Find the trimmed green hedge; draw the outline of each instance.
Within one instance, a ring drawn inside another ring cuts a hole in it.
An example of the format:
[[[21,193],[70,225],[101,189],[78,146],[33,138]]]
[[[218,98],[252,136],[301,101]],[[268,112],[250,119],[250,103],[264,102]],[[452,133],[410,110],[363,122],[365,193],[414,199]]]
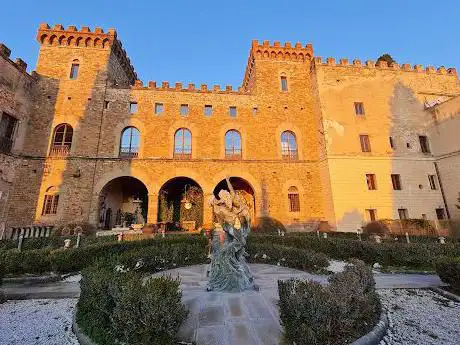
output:
[[[248,240],[249,243],[258,244],[268,244],[279,245],[310,250],[319,253],[325,254],[331,258],[342,260],[348,260],[352,258],[357,258],[369,264],[378,263],[387,266],[404,266],[414,268],[427,268],[434,267],[436,260],[442,256],[455,257],[460,256],[460,244],[456,243],[449,243],[442,245],[435,243],[382,243],[378,244],[372,242],[338,238],[319,239],[314,236],[298,236],[252,235]]]
[[[305,345],[316,344],[320,345],[347,344],[369,332],[378,321],[381,311],[381,305],[375,289],[375,282],[371,270],[362,261],[354,260],[352,265],[346,267],[345,271],[334,275],[329,280],[329,285],[323,286],[316,282],[295,280],[278,281],[280,316],[285,332],[285,338],[289,344]]]
[[[436,265],[436,269],[437,273],[443,282],[447,283],[454,289],[456,293],[460,293],[460,257],[453,258],[443,257],[437,261]]]

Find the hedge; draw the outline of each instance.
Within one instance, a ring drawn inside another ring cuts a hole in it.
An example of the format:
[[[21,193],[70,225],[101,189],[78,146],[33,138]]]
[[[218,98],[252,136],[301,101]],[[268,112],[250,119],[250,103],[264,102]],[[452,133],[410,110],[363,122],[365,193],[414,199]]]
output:
[[[460,293],[460,257],[453,258],[443,257],[437,261],[436,265],[436,269],[437,273],[443,282],[449,284],[456,293]]]
[[[381,305],[375,289],[375,282],[371,270],[361,261],[355,260],[352,265],[346,266],[345,271],[331,276],[328,285],[324,286],[316,282],[295,280],[278,281],[280,316],[285,332],[285,340],[290,344],[304,345],[311,344],[325,345],[340,344],[347,344],[369,332],[378,321],[381,311]]]
[[[460,256],[460,244],[456,243],[448,243],[443,245],[435,243],[376,243],[365,241],[337,238],[331,238],[325,239],[312,236],[286,236],[264,235],[252,235],[247,242],[256,244],[273,244],[309,250],[316,252],[325,254],[331,258],[341,260],[348,260],[352,258],[357,258],[369,264],[378,263],[387,266],[404,266],[414,268],[433,268],[437,259],[442,256],[455,257]]]

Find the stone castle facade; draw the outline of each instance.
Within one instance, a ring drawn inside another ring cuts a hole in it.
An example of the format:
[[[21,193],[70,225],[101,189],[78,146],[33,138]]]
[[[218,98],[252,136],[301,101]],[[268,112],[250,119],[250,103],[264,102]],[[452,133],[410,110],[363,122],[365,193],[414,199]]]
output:
[[[187,211],[181,205],[191,189],[202,193],[196,202],[200,213],[191,226],[212,226],[212,213],[206,202],[227,175],[251,204],[254,223],[265,216],[300,230],[313,230],[323,221],[339,231],[354,231],[371,219],[427,218],[460,218],[460,214],[455,205],[460,187],[457,177],[460,170],[459,141],[460,86],[456,70],[395,64],[327,59],[314,56],[312,45],[252,42],[244,79],[240,88],[214,86],[161,82],[144,84],[139,80],[114,30],[53,26],[41,24],[37,36],[40,49],[36,70],[29,75],[22,60],[11,61],[8,47],[0,45],[1,180],[0,217],[4,237],[15,225],[89,223],[101,228],[110,228],[120,223],[120,214],[134,210],[132,200],[141,199],[145,223],[164,221],[187,221]]]

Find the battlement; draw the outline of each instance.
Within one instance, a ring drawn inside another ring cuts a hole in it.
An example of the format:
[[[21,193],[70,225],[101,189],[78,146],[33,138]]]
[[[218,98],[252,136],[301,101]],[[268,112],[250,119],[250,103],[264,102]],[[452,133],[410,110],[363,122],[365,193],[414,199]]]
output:
[[[0,43],[0,56],[2,57],[15,67],[18,71],[22,73],[31,77],[34,77],[34,72],[31,73],[33,74],[28,74],[27,71],[27,63],[22,60],[21,58],[17,58],[13,61],[10,57],[11,55],[11,51],[7,46],[2,43]]]
[[[420,73],[434,74],[449,75],[458,76],[457,72],[455,68],[449,68],[447,69],[443,66],[436,68],[432,66],[428,66],[424,67],[421,65],[416,65],[404,64],[400,65],[396,63],[389,64],[385,61],[376,62],[372,60],[368,60],[363,63],[360,59],[355,59],[350,63],[348,59],[344,58],[341,59],[337,62],[335,58],[329,56],[324,62],[322,57],[314,57],[313,61],[314,61],[315,66],[335,66],[339,67],[362,68],[374,69],[387,70],[397,70]]]
[[[50,46],[65,46],[78,48],[111,49],[112,52],[116,57],[124,70],[133,83],[136,80],[137,76],[125,50],[122,47],[121,41],[117,39],[117,34],[116,30],[111,28],[106,33],[102,28],[96,27],[93,32],[88,26],[83,26],[79,31],[76,26],[69,26],[65,28],[60,24],[56,24],[52,29],[47,23],[41,23],[37,33],[37,40],[41,45]]]
[[[269,41],[263,41],[263,43],[259,44],[258,40],[253,40],[252,43],[251,52],[255,59],[269,59],[295,61],[303,62],[311,60],[313,56],[313,48],[311,44],[306,44],[304,48],[301,43],[297,42],[293,47],[290,42],[285,42],[283,46],[279,41],[275,41],[271,45]]]
[[[146,87],[141,80],[136,80],[134,84],[133,89],[146,89],[160,91],[172,91],[185,92],[206,93],[229,94],[245,94],[240,86],[236,91],[231,85],[226,85],[224,89],[219,85],[214,85],[210,89],[207,84],[201,84],[199,88],[194,85],[196,84],[190,83],[185,87],[182,82],[171,83],[164,81],[159,84],[155,81],[149,81]]]

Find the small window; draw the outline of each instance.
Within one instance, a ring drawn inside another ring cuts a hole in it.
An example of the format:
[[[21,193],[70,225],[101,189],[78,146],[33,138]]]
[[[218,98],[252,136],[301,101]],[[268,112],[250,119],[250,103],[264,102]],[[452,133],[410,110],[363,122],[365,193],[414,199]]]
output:
[[[432,190],[437,190],[436,175],[428,175],[430,186]]]
[[[395,148],[394,141],[392,137],[390,135],[389,140],[390,146],[393,150]]]
[[[292,186],[288,189],[289,210],[289,212],[300,212],[300,202],[298,190],[296,187]]]
[[[14,136],[18,122],[18,120],[12,116],[8,115],[7,113],[3,113],[1,118],[0,125],[0,152],[7,153],[11,152],[13,145],[14,140]]]
[[[205,105],[204,108],[204,115],[207,116],[211,116],[213,112],[213,110],[212,105]]]
[[[355,114],[360,116],[364,116],[365,115],[364,106],[362,102],[355,102],[354,104],[355,110]]]
[[[59,200],[59,193],[58,195],[57,190],[55,187],[52,187],[48,188],[45,195],[44,200],[42,211],[42,215],[53,215],[57,213],[58,204]]]
[[[78,78],[79,67],[79,63],[74,63],[71,65],[70,78],[70,79],[74,80]]]
[[[188,104],[181,104],[180,107],[180,115],[183,116],[187,116],[189,113],[189,108]]]
[[[366,181],[368,188],[368,190],[376,190],[377,188],[376,183],[376,179],[375,174],[366,174]]]
[[[368,135],[360,135],[360,139],[361,147],[362,152],[371,152],[371,148],[370,144],[369,137]]]
[[[409,149],[411,149],[411,145],[408,141],[406,144],[406,147]]]
[[[368,221],[375,222],[377,218],[376,213],[376,209],[366,209],[366,214]]]
[[[421,135],[419,137],[420,145],[422,153],[430,153],[430,149],[427,136]]]
[[[155,105],[154,110],[155,114],[160,114],[164,112],[164,107],[163,103],[155,103]]]
[[[257,107],[253,107],[252,109],[252,113],[254,116],[257,115],[258,111],[258,108]]]
[[[442,220],[445,219],[445,212],[444,208],[437,208],[436,211],[437,218],[438,220]]]
[[[398,174],[391,174],[391,178],[393,187],[393,190],[401,190],[401,182],[400,175]]]
[[[130,113],[132,114],[137,113],[138,109],[138,103],[134,102],[130,102]]]
[[[408,210],[404,208],[401,208],[399,209],[398,210],[399,219],[401,220],[407,220],[409,218],[408,214]]]
[[[232,117],[236,117],[237,115],[237,110],[236,106],[230,106],[229,109],[229,115]]]
[[[110,101],[109,103],[109,101],[105,101],[104,104],[104,109],[107,110],[109,106]]]
[[[285,76],[281,76],[281,90],[284,91],[288,91],[287,77]]]

